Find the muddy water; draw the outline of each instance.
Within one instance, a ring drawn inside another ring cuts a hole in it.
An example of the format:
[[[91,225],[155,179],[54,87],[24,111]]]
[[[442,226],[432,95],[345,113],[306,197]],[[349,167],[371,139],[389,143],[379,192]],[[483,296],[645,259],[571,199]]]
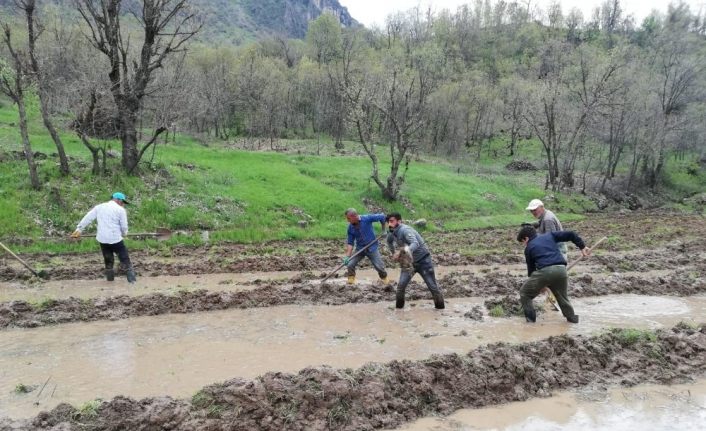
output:
[[[0,303],[14,300],[39,301],[49,298],[53,299],[110,297],[120,295],[136,296],[157,293],[172,294],[183,289],[204,289],[214,291],[236,291],[254,288],[249,284],[257,280],[270,281],[288,279],[301,273],[293,271],[279,271],[273,272],[229,273],[171,276],[139,277],[136,284],[130,285],[122,277],[113,282],[102,280],[57,280],[28,284],[22,281],[0,282]],[[440,266],[435,269],[438,277],[442,277],[452,272],[471,271],[480,275],[489,272],[501,272],[524,273],[525,265],[496,265],[490,266],[466,265],[464,266]],[[361,284],[372,284],[377,282],[378,276],[373,269],[358,270],[357,281]],[[597,268],[586,265],[578,268],[573,272],[577,274],[598,272]],[[399,276],[399,269],[390,269],[389,273],[390,279],[397,280]],[[669,274],[669,271],[651,271],[650,274],[657,276]],[[343,278],[333,278],[334,283],[345,283]],[[343,275],[344,271],[339,271],[339,275]],[[638,275],[646,276],[643,272]]]
[[[386,362],[395,359],[421,359],[436,353],[465,352],[479,345],[497,341],[520,342],[562,334],[589,334],[610,326],[654,327],[671,326],[681,320],[702,319],[706,311],[706,297],[672,298],[627,295],[574,300],[574,304],[582,320],[580,325],[570,325],[557,313],[547,311],[536,325],[525,324],[521,319],[489,318],[477,323],[462,316],[474,306],[482,304],[482,298],[451,300],[443,312],[434,310],[430,301],[419,301],[403,311],[392,310],[390,303],[352,304],[341,306],[289,306],[137,318],[118,321],[69,324],[53,327],[4,331],[0,333],[0,416],[28,417],[61,401],[79,404],[96,397],[107,399],[119,394],[137,397],[166,394],[186,398],[204,385],[234,377],[252,378],[267,371],[296,371],[305,367],[326,364],[336,367],[356,367],[370,361]],[[16,394],[13,389],[20,383],[38,388],[27,394]],[[40,395],[38,390],[48,378],[49,382]]]
[[[630,431],[640,429],[670,431],[702,431],[706,426],[706,378],[691,384],[668,386],[642,385],[632,388],[588,389],[577,392],[563,392],[548,398],[517,402],[491,408],[461,410],[445,418],[424,418],[397,430],[399,431],[436,431],[507,430],[536,431],[588,429],[599,431]]]

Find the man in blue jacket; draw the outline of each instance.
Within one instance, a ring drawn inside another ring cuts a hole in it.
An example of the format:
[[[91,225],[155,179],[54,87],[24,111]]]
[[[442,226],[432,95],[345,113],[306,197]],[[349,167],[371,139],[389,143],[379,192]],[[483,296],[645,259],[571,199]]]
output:
[[[575,314],[567,295],[568,281],[568,276],[566,268],[567,263],[560,250],[558,243],[569,241],[573,242],[581,251],[584,256],[590,256],[591,248],[586,247],[584,242],[574,231],[559,231],[538,235],[534,227],[530,225],[523,225],[517,236],[517,240],[525,245],[524,253],[527,265],[529,279],[525,282],[520,291],[520,298],[527,322],[536,322],[536,312],[533,306],[533,300],[544,287],[548,287],[555,296],[563,314],[570,323],[578,323],[580,317]]]
[[[347,231],[347,241],[345,255],[343,261],[347,268],[348,284],[355,284],[356,266],[364,257],[368,257],[384,285],[389,283],[385,266],[380,253],[373,226],[375,222],[381,223],[382,228],[382,232],[385,232],[386,226],[385,214],[371,214],[359,215],[355,209],[350,208],[346,210],[345,215],[349,223]],[[362,253],[352,257],[354,245],[356,252],[362,249],[372,242],[375,242]]]

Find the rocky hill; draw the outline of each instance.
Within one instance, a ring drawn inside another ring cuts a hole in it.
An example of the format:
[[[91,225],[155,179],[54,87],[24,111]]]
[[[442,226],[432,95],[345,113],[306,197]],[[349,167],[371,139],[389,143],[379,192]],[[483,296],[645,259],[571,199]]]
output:
[[[190,0],[191,4],[204,24],[199,39],[203,42],[209,42],[238,44],[262,37],[280,35],[289,38],[304,38],[309,22],[325,12],[333,13],[345,28],[359,25],[345,7],[341,6],[338,0]],[[40,9],[49,2],[56,5],[68,15],[73,15],[75,10],[71,0],[50,0],[46,2],[37,2]],[[0,15],[10,16],[14,14],[14,0],[0,0]],[[139,10],[139,0],[123,0],[122,11]],[[97,3],[101,0],[93,0]]]

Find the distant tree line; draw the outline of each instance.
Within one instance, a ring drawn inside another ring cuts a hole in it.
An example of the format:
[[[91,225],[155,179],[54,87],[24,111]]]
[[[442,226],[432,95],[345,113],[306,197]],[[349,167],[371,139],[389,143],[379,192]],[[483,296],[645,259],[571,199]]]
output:
[[[104,148],[90,142],[96,138],[115,137],[121,139],[124,169],[134,173],[143,154],[163,134],[182,132],[207,135],[217,139],[256,138],[274,148],[280,138],[330,136],[339,148],[344,139],[358,141],[372,162],[371,177],[387,199],[397,199],[413,154],[423,152],[452,157],[468,154],[479,159],[493,139],[505,139],[509,156],[529,138],[541,143],[549,190],[577,187],[588,171],[600,174],[600,190],[612,184],[620,170],[626,189],[655,188],[661,183],[669,155],[695,153],[706,157],[706,17],[682,3],[671,4],[665,15],[652,14],[639,24],[623,11],[619,0],[607,0],[588,18],[575,8],[567,13],[556,3],[543,13],[530,7],[531,3],[479,0],[455,10],[435,13],[417,8],[389,16],[383,28],[342,29],[337,19],[326,13],[310,23],[305,41],[274,37],[244,46],[211,46],[189,40],[198,30],[197,17],[190,12],[185,0],[143,0],[146,8],[131,14],[122,13],[120,0],[75,0],[76,20],[50,6],[42,9],[41,33],[24,40],[32,25],[5,24],[1,89],[15,101],[20,88],[38,93],[50,132],[52,114],[72,113],[74,128],[94,156],[94,172],[104,170]],[[382,173],[376,149],[381,144],[390,155],[391,166]],[[33,0],[20,0],[19,8],[25,12]],[[155,131],[139,140],[139,134],[146,129]],[[15,27],[22,38],[10,38]]]

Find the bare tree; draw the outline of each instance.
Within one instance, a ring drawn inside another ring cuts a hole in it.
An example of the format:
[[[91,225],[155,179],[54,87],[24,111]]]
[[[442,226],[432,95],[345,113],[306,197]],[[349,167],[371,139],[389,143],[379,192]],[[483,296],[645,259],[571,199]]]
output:
[[[91,44],[108,58],[110,66],[108,74],[111,84],[111,92],[117,107],[122,148],[122,165],[129,172],[134,172],[144,151],[138,149],[137,125],[138,121],[137,117],[142,107],[143,100],[149,93],[148,89],[155,71],[163,66],[166,59],[174,53],[183,50],[184,44],[196,34],[200,27],[194,27],[195,15],[189,12],[186,0],[143,0],[140,13],[132,13],[143,31],[143,38],[139,54],[136,59],[130,47],[130,37],[125,37],[120,23],[122,0],[75,0],[78,11],[89,29],[88,37]],[[157,130],[164,126],[160,125]]]
[[[40,68],[39,62],[37,58],[36,47],[37,39],[44,30],[35,17],[36,4],[35,0],[16,0],[15,3],[17,8],[24,12],[27,24],[28,38],[28,52],[30,69],[37,84],[37,91],[40,102],[40,108],[44,124],[56,146],[60,162],[60,170],[63,175],[68,175],[70,171],[68,161],[64,147],[60,137],[50,117],[49,104],[47,90],[47,82]]]
[[[26,106],[25,101],[25,89],[30,85],[29,72],[26,62],[25,54],[17,49],[13,46],[11,29],[8,23],[2,23],[3,35],[3,41],[9,52],[12,62],[12,68],[8,67],[0,58],[0,90],[14,102],[18,106],[19,121],[19,125],[23,146],[23,151],[28,165],[32,189],[39,190],[41,187],[33,154],[29,138]]]

